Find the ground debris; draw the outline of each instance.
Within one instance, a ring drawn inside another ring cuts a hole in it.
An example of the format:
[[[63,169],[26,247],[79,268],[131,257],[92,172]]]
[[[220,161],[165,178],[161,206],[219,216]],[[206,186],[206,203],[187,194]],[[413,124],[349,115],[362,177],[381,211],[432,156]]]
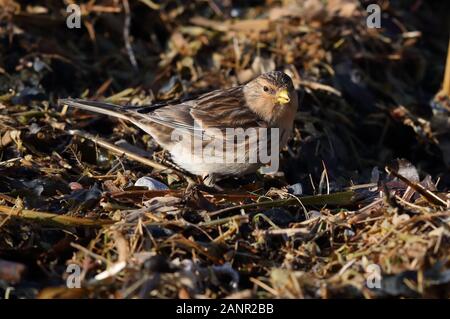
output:
[[[11,298],[323,298],[450,297],[450,200],[448,95],[430,102],[440,87],[448,40],[448,22],[449,2],[381,2],[381,28],[367,28],[367,1],[346,0],[226,1],[90,1],[81,3],[82,21],[80,28],[67,29],[65,2],[42,1],[36,6],[20,0],[0,0],[0,249],[0,296]],[[277,174],[244,176],[220,181],[223,193],[194,186],[197,180],[171,163],[169,156],[150,136],[122,121],[58,106],[57,99],[69,97],[100,100],[128,106],[161,105],[190,98],[211,90],[234,86],[270,70],[282,70],[291,76],[301,102],[292,139],[280,155],[281,169]],[[67,270],[80,270],[74,281]]]

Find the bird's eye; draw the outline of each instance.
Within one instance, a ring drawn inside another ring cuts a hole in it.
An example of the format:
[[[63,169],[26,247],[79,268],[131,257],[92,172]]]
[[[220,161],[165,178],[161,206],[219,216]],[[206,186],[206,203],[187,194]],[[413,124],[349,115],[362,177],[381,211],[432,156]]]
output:
[[[268,92],[269,90],[270,89],[266,86],[263,87],[264,92]]]

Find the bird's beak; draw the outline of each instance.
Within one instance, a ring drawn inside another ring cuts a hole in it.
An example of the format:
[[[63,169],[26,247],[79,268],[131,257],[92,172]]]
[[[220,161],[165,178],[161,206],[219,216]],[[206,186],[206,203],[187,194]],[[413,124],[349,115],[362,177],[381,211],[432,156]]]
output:
[[[277,102],[281,104],[285,104],[290,102],[290,98],[287,90],[285,89],[281,89],[283,90],[278,91],[277,96],[276,94]]]

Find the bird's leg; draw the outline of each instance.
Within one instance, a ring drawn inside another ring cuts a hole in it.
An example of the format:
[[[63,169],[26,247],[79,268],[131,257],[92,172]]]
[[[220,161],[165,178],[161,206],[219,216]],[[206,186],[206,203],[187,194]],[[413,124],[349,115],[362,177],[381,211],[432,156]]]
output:
[[[224,190],[216,184],[217,177],[215,174],[209,173],[210,174],[205,174],[202,176],[203,184],[207,187],[215,189],[216,191],[223,192]]]
[[[216,178],[214,174],[210,174],[206,173],[202,175],[202,181],[205,186],[212,187],[216,184],[215,183]]]
[[[188,184],[186,188],[185,193],[189,193],[194,190],[198,187],[198,184],[192,179],[188,179]]]
[[[221,192],[225,191],[222,188],[215,184],[216,180],[216,175],[212,174],[205,174],[201,176],[201,182],[197,182],[191,179],[188,180],[188,184],[185,191],[186,194],[190,194],[196,191],[197,190],[203,190],[209,192]]]

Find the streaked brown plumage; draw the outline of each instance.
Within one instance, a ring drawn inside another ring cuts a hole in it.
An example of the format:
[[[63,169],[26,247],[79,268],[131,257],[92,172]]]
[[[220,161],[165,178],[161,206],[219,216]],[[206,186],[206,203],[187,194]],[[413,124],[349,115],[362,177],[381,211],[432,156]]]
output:
[[[280,149],[285,146],[292,131],[294,118],[298,105],[297,95],[290,78],[284,72],[274,71],[266,73],[243,85],[227,89],[216,90],[202,95],[195,99],[176,104],[172,104],[160,107],[126,108],[106,103],[72,99],[63,99],[58,102],[65,105],[128,120],[152,136],[161,146],[169,151],[174,162],[184,169],[196,175],[209,176],[209,180],[212,184],[217,177],[233,175],[242,175],[256,171],[263,163],[194,163],[186,158],[193,151],[191,139],[198,133],[214,129],[224,132],[228,128],[278,128],[280,133],[279,145]],[[174,129],[182,133],[183,137],[181,144],[173,140]],[[238,148],[245,145],[234,145]]]

